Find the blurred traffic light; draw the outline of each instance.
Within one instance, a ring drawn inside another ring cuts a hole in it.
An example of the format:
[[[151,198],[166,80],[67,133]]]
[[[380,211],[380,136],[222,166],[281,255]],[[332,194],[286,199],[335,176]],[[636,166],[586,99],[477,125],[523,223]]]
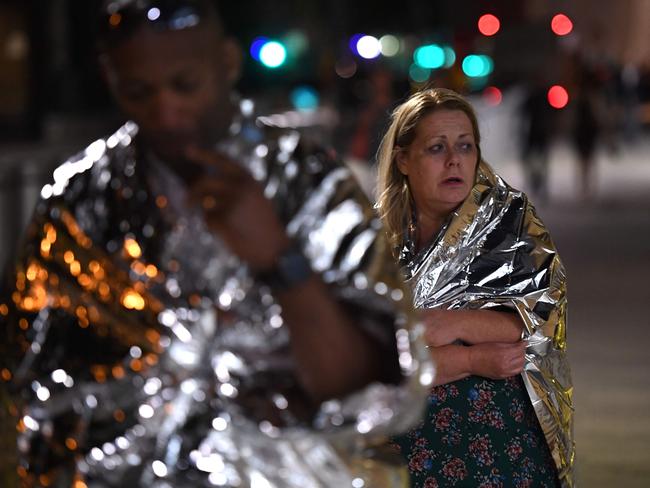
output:
[[[491,36],[496,34],[500,29],[500,20],[495,15],[489,14],[485,14],[480,17],[478,21],[478,28],[481,34],[487,36]]]
[[[569,17],[564,14],[557,14],[552,18],[551,23],[551,28],[554,33],[559,36],[563,36],[569,34],[573,29],[573,23]]]
[[[564,108],[568,104],[569,100],[569,95],[566,89],[562,86],[558,85],[553,85],[549,90],[547,94],[547,98],[549,103],[553,108],[560,109]]]

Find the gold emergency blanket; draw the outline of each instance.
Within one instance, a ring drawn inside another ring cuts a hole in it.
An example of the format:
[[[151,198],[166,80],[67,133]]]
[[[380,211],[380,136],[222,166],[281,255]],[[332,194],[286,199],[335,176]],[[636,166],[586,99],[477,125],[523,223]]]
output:
[[[564,268],[549,234],[526,195],[508,186],[484,161],[478,167],[476,182],[470,194],[427,249],[415,257],[412,242],[407,242],[399,256],[413,291],[415,308],[478,309],[507,307],[517,311],[525,324],[523,337],[528,343],[523,379],[546,438],[563,486],[573,487],[573,469],[575,448],[573,436],[572,380],[566,354],[566,278]]]

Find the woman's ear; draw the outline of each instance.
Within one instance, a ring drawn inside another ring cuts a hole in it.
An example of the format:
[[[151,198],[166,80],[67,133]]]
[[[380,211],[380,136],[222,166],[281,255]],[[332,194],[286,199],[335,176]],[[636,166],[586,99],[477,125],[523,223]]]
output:
[[[404,175],[408,175],[408,155],[405,149],[401,148],[396,148],[396,154],[395,158],[398,170]]]

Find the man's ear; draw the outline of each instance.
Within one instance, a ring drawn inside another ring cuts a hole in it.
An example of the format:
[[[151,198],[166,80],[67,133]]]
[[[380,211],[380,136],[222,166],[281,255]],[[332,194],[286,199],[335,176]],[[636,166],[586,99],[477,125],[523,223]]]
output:
[[[395,158],[398,169],[403,175],[408,175],[408,157],[407,153],[405,149],[396,147],[396,154]]]
[[[226,80],[233,86],[239,79],[241,74],[242,60],[242,50],[238,43],[232,38],[227,38],[222,41],[222,52],[226,74]]]
[[[115,91],[115,87],[117,83],[117,79],[115,71],[110,59],[109,55],[105,52],[99,54],[98,59],[98,63],[100,71],[101,77],[108,88],[113,94]]]

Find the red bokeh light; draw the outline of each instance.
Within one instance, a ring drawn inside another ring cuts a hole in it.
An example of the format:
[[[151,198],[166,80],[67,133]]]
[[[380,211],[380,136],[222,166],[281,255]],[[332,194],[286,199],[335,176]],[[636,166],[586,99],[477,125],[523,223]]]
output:
[[[502,93],[500,89],[494,86],[487,86],[483,92],[483,96],[487,104],[491,106],[496,106],[500,104],[502,100]]]
[[[569,34],[573,29],[573,23],[569,17],[563,14],[557,14],[552,18],[551,23],[551,28],[554,33],[559,36],[563,36]]]
[[[500,23],[499,19],[495,16],[491,14],[485,14],[480,17],[478,21],[478,28],[481,33],[486,36],[491,36],[495,34],[499,31],[500,27]]]
[[[559,85],[555,85],[550,88],[548,92],[547,97],[549,103],[553,108],[560,109],[564,108],[568,104],[569,100],[569,95],[566,89]]]

